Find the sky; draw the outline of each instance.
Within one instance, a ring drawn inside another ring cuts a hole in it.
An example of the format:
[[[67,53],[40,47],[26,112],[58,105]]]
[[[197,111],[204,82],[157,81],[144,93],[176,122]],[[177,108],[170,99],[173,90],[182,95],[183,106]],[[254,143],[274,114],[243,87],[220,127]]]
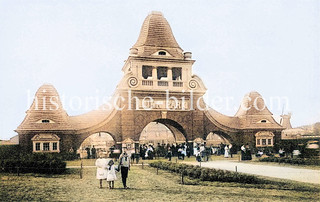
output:
[[[231,116],[235,114],[244,95],[252,91],[258,91],[265,100],[267,106],[274,115],[278,116],[283,113],[292,113],[291,123],[294,127],[320,122],[320,0],[265,0],[192,1],[173,1],[169,0],[153,1],[109,1],[105,0],[79,1],[66,0],[60,1],[0,0],[0,139],[8,139],[16,135],[14,131],[24,119],[26,110],[30,107],[34,94],[43,83],[52,83],[64,101],[64,107],[69,115],[76,115],[84,113],[94,108],[89,102],[88,107],[80,106],[70,106],[70,100],[77,96],[83,98],[88,96],[107,97],[112,95],[123,75],[122,68],[131,48],[138,38],[141,26],[146,16],[152,11],[161,11],[171,26],[174,35],[182,50],[192,52],[192,56],[196,61],[192,72],[201,78],[208,90],[205,98],[208,104],[219,112]],[[279,103],[275,102],[277,98],[281,99]]]

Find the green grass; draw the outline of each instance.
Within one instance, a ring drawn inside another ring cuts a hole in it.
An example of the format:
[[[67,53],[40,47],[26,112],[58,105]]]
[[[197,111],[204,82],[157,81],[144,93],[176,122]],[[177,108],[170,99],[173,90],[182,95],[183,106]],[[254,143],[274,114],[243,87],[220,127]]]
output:
[[[132,188],[125,191],[122,187],[120,178],[116,181],[114,190],[105,189],[106,183],[104,180],[103,189],[98,189],[98,182],[95,178],[96,168],[84,168],[83,179],[79,179],[79,169],[68,169],[69,174],[48,176],[44,175],[25,174],[18,176],[11,174],[0,174],[0,201],[66,201],[122,201],[127,200],[134,201],[316,201],[319,197],[319,186],[299,183],[294,183],[280,190],[278,185],[269,185],[258,187],[234,183],[206,182],[185,178],[186,185],[180,184],[180,175],[159,170],[159,175],[156,175],[156,169],[145,166],[143,170],[140,166],[133,166],[129,174],[128,186]],[[86,161],[86,163],[91,163],[91,161]]]

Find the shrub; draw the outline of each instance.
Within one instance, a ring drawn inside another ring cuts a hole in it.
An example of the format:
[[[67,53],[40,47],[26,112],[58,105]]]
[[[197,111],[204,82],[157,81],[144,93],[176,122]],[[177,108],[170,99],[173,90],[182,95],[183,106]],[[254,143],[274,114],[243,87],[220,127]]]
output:
[[[259,159],[259,161],[264,162],[275,162],[291,164],[304,165],[320,165],[320,160],[318,159],[310,159],[298,158],[280,157],[264,157],[266,158]]]
[[[183,173],[183,174],[192,178],[199,179],[203,181],[213,181],[230,182],[247,183],[252,184],[263,183],[263,180],[258,179],[256,176],[239,173],[228,171],[218,170],[220,169],[202,168],[202,167],[183,164],[164,162],[159,161],[148,164],[152,167],[157,167],[160,169],[178,173]]]
[[[65,172],[66,168],[66,163],[62,161],[62,159],[50,154],[25,154],[25,155],[18,157],[14,157],[3,159],[0,160],[0,172],[10,172],[31,173],[54,174],[60,174]]]

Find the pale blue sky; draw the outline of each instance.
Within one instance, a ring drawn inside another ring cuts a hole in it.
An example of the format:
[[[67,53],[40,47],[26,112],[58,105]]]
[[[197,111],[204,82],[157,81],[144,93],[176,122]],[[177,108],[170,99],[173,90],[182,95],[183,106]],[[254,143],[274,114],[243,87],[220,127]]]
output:
[[[320,0],[306,0],[302,1],[288,0],[247,1],[243,0],[233,1],[173,1],[169,0],[149,1],[30,1],[0,0],[0,139],[8,139],[15,135],[14,129],[21,123],[28,108],[28,91],[32,97],[43,83],[52,83],[61,95],[65,95],[66,101],[74,96],[111,96],[122,76],[121,70],[130,48],[136,42],[144,18],[153,10],[161,11],[169,22],[178,43],[186,51],[192,51],[195,61],[193,72],[202,78],[208,90],[209,103],[218,96],[231,98],[228,110],[226,104],[216,105],[217,110],[227,115],[234,115],[244,95],[253,90],[258,91],[266,100],[269,108],[268,99],[273,96],[284,96],[288,98],[289,105],[285,112],[292,112],[292,125],[299,126],[320,121],[320,27]],[[84,109],[72,110],[66,106],[69,116],[84,113]],[[280,115],[283,107],[273,107],[272,112],[276,115]]]

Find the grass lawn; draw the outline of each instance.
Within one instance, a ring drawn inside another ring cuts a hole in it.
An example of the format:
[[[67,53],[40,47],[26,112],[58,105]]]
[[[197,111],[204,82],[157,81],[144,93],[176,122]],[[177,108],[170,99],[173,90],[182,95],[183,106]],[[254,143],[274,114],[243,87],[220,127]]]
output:
[[[261,162],[260,163],[259,158],[253,157],[253,160],[249,161],[241,161],[241,163],[256,164],[263,165],[278,166],[282,166],[294,168],[302,168],[309,169],[320,170],[320,166],[310,165],[295,165],[282,163],[270,162]],[[82,160],[83,166],[95,166],[95,159],[83,159],[81,160],[67,161],[67,166],[80,166]],[[229,161],[239,161],[239,154],[235,154],[234,156],[233,154],[233,158],[224,158],[223,154],[219,156],[213,155],[212,154],[209,160],[210,161],[222,160]],[[189,157],[191,158],[185,158],[185,160],[178,160],[177,157],[172,157],[172,161],[170,162],[197,162],[194,156]],[[139,164],[143,163],[146,164],[156,161],[168,161],[168,160],[162,157],[161,158],[152,160],[145,160],[139,159]]]
[[[83,166],[94,166],[95,164],[96,159],[83,159],[81,160],[67,161],[67,166],[80,166],[82,160]],[[210,159],[208,159],[212,161],[217,160],[225,160],[234,161],[238,161],[238,155],[236,155],[232,158],[225,158],[222,156],[218,156],[212,155]],[[172,157],[172,161],[170,162],[177,162],[175,161],[182,162],[197,162],[194,156],[192,156],[189,158],[186,157],[184,160],[180,160],[176,157]],[[140,159],[139,162],[140,165],[143,162],[145,164],[156,161],[167,161],[169,160],[162,157],[158,158],[160,159],[155,158],[154,160],[144,160]]]
[[[110,190],[105,188],[101,189],[98,188],[98,182],[95,178],[96,168],[84,168],[84,175],[83,179],[79,179],[78,169],[69,169],[70,174],[49,176],[45,175],[25,174],[18,176],[11,174],[0,174],[0,201],[69,201],[107,201],[111,200],[116,201],[132,200],[141,201],[318,201],[320,187],[315,185],[309,185],[301,183],[294,184],[290,184],[286,187],[268,186],[261,186],[258,188],[253,185],[244,185],[235,183],[201,182],[197,180],[186,179],[187,185],[180,185],[180,175],[159,170],[159,175],[157,175],[154,168],[145,167],[145,169],[141,169],[141,166],[133,166],[129,174],[128,186],[132,188],[127,190],[122,189],[121,180],[116,181],[114,190]],[[103,183],[104,187],[106,187],[106,182]],[[87,161],[86,163],[93,163],[91,162]]]

